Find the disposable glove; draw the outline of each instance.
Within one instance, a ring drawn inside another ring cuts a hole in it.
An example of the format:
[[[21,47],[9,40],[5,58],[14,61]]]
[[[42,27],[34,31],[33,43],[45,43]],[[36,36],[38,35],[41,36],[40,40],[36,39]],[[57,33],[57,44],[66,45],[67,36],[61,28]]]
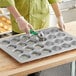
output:
[[[64,21],[62,16],[58,16],[60,17],[57,17],[58,25],[61,30],[64,31],[65,29]]]
[[[24,18],[25,17],[21,16],[17,18],[16,21],[18,24],[19,29],[23,32],[26,32],[28,35],[30,33],[30,29],[32,29],[32,25],[27,22]]]

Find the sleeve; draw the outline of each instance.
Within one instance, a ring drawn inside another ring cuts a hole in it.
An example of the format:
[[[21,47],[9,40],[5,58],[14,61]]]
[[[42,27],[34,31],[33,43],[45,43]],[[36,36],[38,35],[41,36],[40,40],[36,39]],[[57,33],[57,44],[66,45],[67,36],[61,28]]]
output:
[[[48,0],[50,4],[58,2],[61,2],[61,0]]]
[[[12,6],[10,5],[15,6],[14,0],[0,0],[0,7],[3,7]]]

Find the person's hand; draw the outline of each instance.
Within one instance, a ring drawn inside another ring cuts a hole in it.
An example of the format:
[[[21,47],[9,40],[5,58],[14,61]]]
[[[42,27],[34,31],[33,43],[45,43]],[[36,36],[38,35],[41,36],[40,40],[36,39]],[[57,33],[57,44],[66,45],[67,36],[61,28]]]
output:
[[[63,31],[65,30],[65,25],[63,19],[63,18],[64,17],[60,16],[56,19],[58,20],[58,24],[59,28]]]
[[[27,34],[31,31],[29,30],[32,29],[32,25],[27,22],[24,18],[25,17],[20,16],[22,17],[18,17],[16,20],[16,21],[18,24],[19,29],[23,32],[26,32]]]

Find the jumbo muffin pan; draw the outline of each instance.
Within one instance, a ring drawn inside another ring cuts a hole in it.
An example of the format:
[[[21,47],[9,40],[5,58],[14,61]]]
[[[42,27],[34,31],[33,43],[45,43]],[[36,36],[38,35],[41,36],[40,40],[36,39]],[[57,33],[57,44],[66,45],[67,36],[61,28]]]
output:
[[[41,40],[37,37],[39,36],[34,35],[22,34],[16,35],[6,38],[4,38],[0,39],[0,48],[11,56],[19,62],[22,63],[28,62],[38,59],[43,58],[49,56],[50,56],[64,52],[74,50],[72,49],[76,49],[76,38],[72,36],[67,33],[62,31],[56,27],[51,27],[53,28],[50,28],[38,31],[38,33],[43,32],[44,34],[44,39]]]

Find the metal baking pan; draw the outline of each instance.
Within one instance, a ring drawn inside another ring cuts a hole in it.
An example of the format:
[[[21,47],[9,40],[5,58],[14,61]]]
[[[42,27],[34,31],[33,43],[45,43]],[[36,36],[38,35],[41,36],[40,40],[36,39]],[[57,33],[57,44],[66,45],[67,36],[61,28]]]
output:
[[[42,31],[43,32],[45,37],[46,37],[46,39],[42,41],[39,41],[39,40],[36,35],[30,35],[30,36],[26,34],[22,34],[16,35],[6,38],[2,38],[0,41],[0,48],[11,56],[16,60],[21,63],[23,63],[31,61],[42,58],[50,56],[64,52],[69,51],[75,49],[76,49],[76,38],[72,36],[67,33],[60,30],[56,27],[51,27],[53,28],[49,28],[42,30],[38,31],[38,32]]]

